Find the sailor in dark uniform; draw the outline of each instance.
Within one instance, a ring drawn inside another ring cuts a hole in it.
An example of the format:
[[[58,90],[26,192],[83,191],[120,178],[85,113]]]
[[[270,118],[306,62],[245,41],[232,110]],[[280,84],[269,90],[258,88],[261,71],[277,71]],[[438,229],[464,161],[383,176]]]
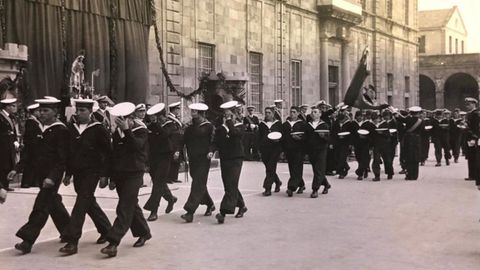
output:
[[[265,167],[266,175],[264,180],[263,187],[265,190],[263,193],[264,196],[270,196],[271,194],[272,185],[275,183],[275,192],[279,192],[282,184],[276,172],[278,160],[282,151],[281,139],[282,125],[280,121],[274,118],[274,110],[270,107],[266,107],[264,113],[265,119],[259,125],[259,147],[261,154],[262,161]]]
[[[214,136],[214,126],[206,118],[207,105],[202,103],[195,103],[188,106],[191,110],[192,122],[185,130],[184,137],[184,142],[186,146],[189,162],[190,173],[192,180],[190,194],[184,206],[186,213],[180,217],[187,222],[192,222],[194,214],[200,204],[207,206],[204,216],[211,216],[215,208],[214,203],[208,192],[207,185],[210,163],[215,151],[213,142]]]
[[[396,119],[392,117],[392,114],[390,110],[384,110],[382,114],[383,120],[387,121],[391,140],[390,143],[391,163],[393,167],[396,151],[397,153],[397,146],[399,143],[399,134],[398,130],[400,130],[404,128],[403,123],[396,121]]]
[[[181,145],[178,144],[174,138],[176,135],[176,127],[173,121],[169,120],[166,114],[165,108],[165,104],[160,103],[151,107],[148,112],[148,116],[156,117],[153,122],[148,128],[150,132],[148,137],[149,145],[149,159],[150,173],[153,185],[151,195],[143,209],[151,211],[148,221],[155,221],[158,217],[157,212],[162,196],[168,203],[165,212],[170,213],[173,209],[173,207],[177,200],[172,194],[167,184],[171,162],[179,158]]]
[[[274,113],[274,117],[276,120],[283,121],[283,100],[279,99],[275,100],[274,101],[274,107],[273,105]]]
[[[337,116],[338,125],[339,126],[332,131],[335,132],[334,136],[336,137],[335,150],[336,153],[337,167],[336,171],[338,175],[339,179],[344,179],[347,175],[350,168],[348,164],[347,159],[350,153],[350,148],[353,143],[353,136],[356,131],[355,126],[348,116],[347,117],[348,112],[344,106],[339,112]]]
[[[421,134],[424,129],[424,125],[423,120],[419,117],[422,111],[421,107],[416,106],[409,108],[410,116],[404,117],[396,111],[395,118],[399,121],[405,124],[406,131],[404,139],[405,147],[406,172],[406,176],[405,180],[417,180],[419,172],[420,152],[421,154],[420,145],[420,138]]]
[[[9,172],[13,170],[16,163],[16,152],[19,147],[19,143],[17,139],[17,129],[15,120],[13,115],[17,110],[17,101],[14,97],[13,99],[4,99],[0,101],[0,182],[5,190],[9,191],[13,191],[13,189],[9,187],[9,180],[8,178]]]
[[[357,157],[359,164],[357,171],[356,169],[357,180],[362,180],[368,177],[369,170],[371,158],[370,153],[373,148],[373,136],[375,132],[376,126],[372,121],[370,117],[372,116],[371,111],[367,111],[365,115],[365,120],[361,124],[357,132],[357,136],[358,140],[357,144],[355,147],[356,154],[358,148],[359,153]]]
[[[421,144],[421,149],[420,154],[421,152],[420,166],[424,166],[428,158],[430,149],[430,141],[432,129],[432,125],[431,120],[427,115],[426,111],[425,110],[421,113],[420,117],[423,121],[424,123],[424,127],[422,131],[420,132],[421,138],[420,136]]]
[[[335,152],[334,147],[333,132],[330,133],[327,154],[326,176],[327,175],[334,175],[333,171],[335,171],[336,167]],[[323,100],[321,100],[316,104],[319,109],[320,109],[321,113],[321,120],[325,122],[329,126],[331,131],[332,131],[333,127],[332,123],[333,117],[332,117],[335,111],[332,108],[330,104]]]
[[[449,120],[451,120],[450,139],[450,144],[453,158],[455,163],[458,163],[458,160],[460,156],[460,152],[462,136],[462,130],[461,128],[463,119],[459,117],[461,116],[459,115],[460,111],[460,108],[459,110],[458,108],[454,110],[453,117]]]
[[[77,253],[78,242],[81,236],[86,214],[88,214],[94,223],[101,237],[96,242],[101,245],[107,241],[105,237],[111,225],[106,215],[97,203],[94,195],[98,182],[103,187],[107,186],[110,166],[111,150],[110,134],[108,130],[99,122],[91,118],[94,102],[93,100],[84,99],[82,100],[74,100],[76,109],[75,121],[68,124],[69,134],[69,153],[66,174],[63,181],[65,185],[69,185],[73,175],[74,183],[74,188],[77,194],[76,202],[72,210],[70,222],[63,234],[67,244],[59,251],[69,255]]]
[[[373,137],[373,147],[374,145],[373,154],[372,170],[374,174],[373,181],[380,181],[380,165],[383,160],[385,171],[388,180],[392,179],[394,173],[393,168],[391,155],[393,155],[391,146],[391,136],[389,130],[389,126],[388,122],[377,116],[372,116],[372,119],[378,119],[373,121],[376,123],[376,128]]]
[[[259,121],[258,116],[254,115],[255,107],[253,106],[247,106],[247,110],[248,114],[243,118],[243,123],[245,127],[244,142],[245,160],[259,160],[258,145],[258,137]]]
[[[290,197],[294,194],[292,193],[298,189],[297,193],[302,193],[305,188],[303,178],[303,160],[305,148],[305,138],[304,134],[306,130],[306,123],[298,118],[299,108],[293,105],[290,110],[290,116],[288,120],[283,123],[282,134],[282,145],[287,158],[290,176],[288,183],[287,195]]]
[[[435,150],[435,156],[437,162],[435,166],[437,167],[441,166],[442,150],[445,158],[446,165],[449,165],[449,161],[451,157],[450,150],[450,143],[449,145],[450,137],[450,121],[444,118],[443,110],[435,110],[435,116],[432,120],[433,132],[432,136]]]
[[[298,108],[300,108],[300,112],[298,118],[302,120],[303,121],[307,122],[307,118],[308,114],[307,116],[308,106],[309,108],[308,104],[303,104]]]
[[[327,194],[331,186],[328,182],[325,174],[326,170],[326,163],[328,143],[329,134],[330,132],[328,124],[321,120],[321,113],[320,109],[316,107],[312,109],[311,117],[312,119],[306,126],[306,147],[308,155],[313,171],[313,177],[311,198],[317,198],[320,187],[325,186],[321,194]]]
[[[97,121],[103,124],[110,133],[111,129],[111,117],[109,112],[107,109],[108,103],[109,105],[108,97],[106,96],[102,96],[97,99],[97,100],[99,108],[94,112],[93,111],[92,117]]]
[[[184,155],[182,146],[183,144],[184,129],[184,125],[180,119],[180,114],[181,110],[180,108],[181,102],[176,102],[168,105],[169,108],[168,119],[171,120],[175,128],[173,132],[174,134],[173,138],[173,142],[179,150],[180,155],[178,159],[172,159],[170,166],[169,174],[167,178],[167,183],[178,183],[182,182],[178,179],[180,164],[184,160],[183,155]]]
[[[468,177],[464,179],[467,181],[476,181],[476,185],[478,186],[480,181],[480,171],[478,151],[478,140],[480,137],[480,111],[477,106],[478,106],[478,100],[470,97],[465,99],[465,104],[467,111],[466,120],[467,128],[465,134],[465,139],[467,143],[467,147],[466,156],[468,163]]]
[[[68,130],[64,124],[57,119],[58,107],[60,100],[54,99],[41,99],[36,101],[40,106],[40,119],[42,132],[35,155],[32,159],[32,163],[35,179],[40,187],[40,190],[35,200],[34,206],[27,223],[20,228],[16,235],[24,241],[16,244],[15,248],[25,254],[30,252],[32,247],[46,223],[50,215],[58,231],[62,234],[70,220],[69,215],[62,202],[62,198],[58,192],[66,166],[68,149]]]
[[[244,157],[244,151],[242,143],[242,138],[244,131],[243,123],[239,120],[239,116],[236,105],[238,104],[235,100],[221,104],[220,108],[224,110],[224,123],[216,129],[215,136],[215,144],[218,149],[220,158],[221,174],[225,192],[220,207],[220,213],[215,216],[219,224],[224,223],[226,214],[233,214],[237,206],[239,209],[235,217],[240,219],[248,210],[238,186]]]

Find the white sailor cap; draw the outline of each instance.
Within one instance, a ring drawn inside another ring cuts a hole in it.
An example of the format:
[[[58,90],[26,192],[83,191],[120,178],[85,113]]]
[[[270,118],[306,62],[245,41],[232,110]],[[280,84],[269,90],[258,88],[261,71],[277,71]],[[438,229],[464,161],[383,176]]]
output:
[[[122,102],[112,107],[111,111],[110,109],[110,114],[114,116],[127,116],[131,114],[135,111],[135,106],[133,103],[129,102]]]
[[[203,103],[193,103],[188,106],[191,110],[202,111],[207,111],[209,107],[207,107],[209,106]]]
[[[73,101],[76,108],[80,107],[93,108],[95,101],[91,99],[74,99]]]
[[[53,99],[46,98],[42,99],[36,99],[35,102],[39,104],[39,107],[56,108],[59,104],[61,101],[55,98]]]
[[[307,104],[303,104],[299,106],[301,107],[299,108],[304,108],[307,107],[305,108],[311,107]]]
[[[279,132],[270,132],[267,136],[268,139],[275,141],[280,140],[282,138],[282,134]]]
[[[230,109],[235,107],[239,104],[238,103],[237,101],[230,101],[226,102],[220,105],[220,108],[223,109]]]
[[[466,97],[468,98],[465,98],[465,102],[478,104],[478,100],[474,98],[470,97]]]
[[[172,108],[177,107],[181,105],[181,102],[179,101],[177,102],[175,102],[168,105],[169,108]]]
[[[433,127],[434,126],[428,125],[426,127],[425,125],[425,130],[431,130]]]
[[[408,108],[409,112],[418,113],[422,111],[422,108],[418,106],[413,106],[409,108],[409,110]]]
[[[442,112],[445,114],[451,114],[451,111],[447,109],[446,109]]]
[[[7,105],[12,104],[18,101],[17,100],[16,98],[10,98],[8,99],[4,99],[0,101],[1,104]]]
[[[42,98],[46,99],[53,100],[60,100],[58,98],[51,96],[45,96]]]
[[[135,111],[145,111],[146,109],[146,105],[143,103],[141,103],[137,105],[136,104]]]
[[[458,114],[461,115],[463,115],[461,116],[468,114],[464,111],[462,111]]]
[[[364,136],[369,134],[370,132],[368,130],[362,129],[360,129],[356,132],[360,135],[364,135]]]
[[[108,104],[109,100],[108,102],[108,97],[104,95],[99,97],[95,100],[98,102],[107,102]]]
[[[38,108],[39,108],[39,104],[37,103],[36,103],[29,105],[27,108],[27,110],[32,111],[30,110],[34,110]]]
[[[255,109],[255,106],[250,105],[246,107],[248,111],[250,109]]]
[[[152,106],[152,107],[148,109],[147,114],[148,115],[154,115],[161,112],[165,109],[165,104],[163,103],[159,103]]]
[[[274,100],[274,103],[283,103],[283,100],[281,99],[276,99],[278,100]]]
[[[339,137],[344,137],[350,135],[350,132],[341,132],[339,133],[338,134]]]

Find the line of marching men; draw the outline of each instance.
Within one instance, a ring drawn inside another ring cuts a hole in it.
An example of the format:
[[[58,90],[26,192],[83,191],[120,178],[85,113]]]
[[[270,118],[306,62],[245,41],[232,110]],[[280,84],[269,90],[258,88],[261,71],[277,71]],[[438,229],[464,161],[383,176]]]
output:
[[[207,206],[206,217],[216,209],[207,189],[207,182],[211,159],[217,150],[221,163],[221,173],[225,191],[216,220],[220,223],[224,223],[226,215],[234,214],[237,207],[236,218],[241,218],[248,211],[238,187],[244,153],[241,141],[244,129],[239,117],[237,101],[232,101],[221,105],[223,112],[216,127],[205,118],[209,106],[201,103],[190,104],[192,122],[186,127],[172,114],[168,114],[163,103],[156,104],[148,109],[143,105],[136,106],[128,102],[120,103],[107,111],[107,97],[98,98],[99,110],[93,111],[94,101],[87,99],[74,100],[75,114],[65,123],[58,119],[60,100],[51,97],[36,100],[28,109],[30,115],[26,124],[20,161],[16,164],[14,156],[18,139],[14,121],[11,117],[16,111],[16,99],[5,99],[0,101],[0,147],[8,146],[8,151],[1,152],[1,157],[8,161],[8,166],[3,166],[1,171],[0,202],[5,202],[8,183],[20,173],[31,179],[22,183],[40,187],[27,223],[19,229],[16,235],[23,240],[14,247],[24,254],[29,253],[50,216],[60,234],[61,242],[66,243],[59,252],[69,255],[78,253],[78,245],[86,215],[90,216],[99,233],[98,244],[109,243],[100,252],[110,257],[117,256],[117,248],[129,228],[137,240],[133,247],[141,247],[152,237],[149,227],[138,203],[139,190],[143,183],[143,177],[148,165],[153,184],[152,192],[143,209],[151,211],[148,221],[157,220],[157,211],[162,197],[167,201],[166,213],[171,212],[177,200],[170,191],[167,184],[173,161],[177,161],[184,145],[188,155],[192,186],[188,199],[184,206],[186,213],[181,216],[186,222],[192,222],[194,214],[201,203]],[[109,186],[116,189],[119,198],[116,210],[117,217],[112,224],[97,203],[94,195],[97,185],[101,188]],[[62,182],[67,186],[72,180],[77,196],[71,215],[67,212],[58,191]],[[141,120],[145,115],[145,110],[149,119],[147,125]],[[171,104],[171,111],[181,104]]]

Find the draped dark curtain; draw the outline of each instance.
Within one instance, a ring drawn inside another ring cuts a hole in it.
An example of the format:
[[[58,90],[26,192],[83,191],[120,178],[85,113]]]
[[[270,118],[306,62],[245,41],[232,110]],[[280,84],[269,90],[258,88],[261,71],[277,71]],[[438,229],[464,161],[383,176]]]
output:
[[[4,29],[0,36],[0,44],[2,48],[7,42],[27,45],[29,50],[28,75],[28,80],[30,92],[26,97],[30,100],[46,95],[59,97],[63,95],[65,78],[64,62],[68,63],[67,76],[70,76],[70,67],[80,50],[84,50],[86,55],[85,66],[85,80],[90,81],[92,72],[100,68],[100,76],[95,78],[95,93],[108,94],[116,101],[144,102],[148,86],[148,44],[149,30],[151,23],[150,0],[64,0],[65,13],[62,13],[62,0],[1,0],[4,4]],[[62,38],[62,24],[66,28],[66,35]],[[62,52],[64,48],[64,43],[66,51],[66,60],[63,56]],[[66,21],[62,23],[63,14]]]

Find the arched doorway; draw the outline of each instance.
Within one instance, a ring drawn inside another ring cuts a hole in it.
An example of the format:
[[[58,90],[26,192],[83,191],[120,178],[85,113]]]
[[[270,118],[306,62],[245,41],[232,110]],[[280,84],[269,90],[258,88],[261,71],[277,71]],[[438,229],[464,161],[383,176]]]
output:
[[[464,109],[464,99],[467,97],[473,97],[478,99],[479,93],[479,87],[477,81],[470,75],[466,73],[457,73],[450,76],[445,83],[444,92],[445,108],[452,110],[456,108]]]
[[[419,82],[419,90],[420,106],[425,109],[432,110],[436,108],[436,100],[435,91],[436,87],[434,81],[428,77],[424,75],[420,75]]]

